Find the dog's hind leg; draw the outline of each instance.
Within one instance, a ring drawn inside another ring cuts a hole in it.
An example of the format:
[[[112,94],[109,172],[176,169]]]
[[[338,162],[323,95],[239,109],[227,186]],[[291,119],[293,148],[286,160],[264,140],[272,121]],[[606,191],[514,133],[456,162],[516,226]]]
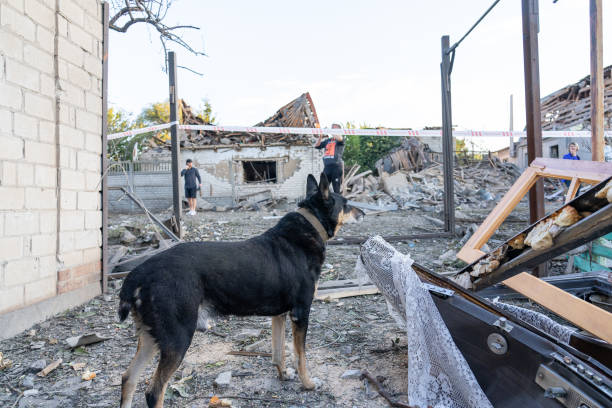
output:
[[[138,338],[138,344],[137,351],[128,368],[122,377],[122,387],[120,408],[130,408],[132,403],[133,396],[140,376],[142,372],[153,356],[156,350],[156,346],[152,337],[145,331],[143,331]]]
[[[292,328],[294,351],[297,355],[297,363],[298,375],[305,389],[310,390],[314,389],[315,385],[308,375],[306,363],[305,346],[306,337],[308,325],[308,317],[309,309],[303,309],[295,309],[291,312]]]
[[[160,358],[159,363],[148,389],[145,394],[147,403],[149,408],[163,408],[164,395],[169,381],[174,372],[178,369],[189,346],[191,341],[192,332],[187,341],[175,343],[168,347],[161,348],[160,353]]]
[[[285,380],[285,333],[286,313],[272,317],[272,363],[277,369],[281,380]]]

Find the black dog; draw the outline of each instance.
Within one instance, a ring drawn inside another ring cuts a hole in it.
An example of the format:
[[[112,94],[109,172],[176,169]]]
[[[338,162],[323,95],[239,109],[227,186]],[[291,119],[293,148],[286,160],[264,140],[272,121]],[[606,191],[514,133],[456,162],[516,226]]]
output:
[[[334,236],[341,225],[351,219],[357,219],[363,214],[360,210],[350,207],[341,195],[330,192],[328,179],[322,173],[319,185],[311,174],[307,181],[307,198],[298,204],[299,209],[284,216],[277,225],[259,236],[240,242],[193,242],[180,244],[149,259],[131,272],[125,280],[120,293],[119,317],[123,321],[131,311],[138,334],[138,350],[122,379],[121,408],[130,407],[139,376],[156,351],[160,352],[159,364],[146,392],[146,400],[149,407],[162,407],[165,390],[169,380],[182,361],[196,329],[206,329],[206,315],[210,312],[223,315],[249,315],[272,316],[272,360],[282,380],[285,373],[284,350],[286,313],[290,315],[299,378],[306,389],[315,388],[306,370],[305,343],[310,309],[325,254],[325,241]]]

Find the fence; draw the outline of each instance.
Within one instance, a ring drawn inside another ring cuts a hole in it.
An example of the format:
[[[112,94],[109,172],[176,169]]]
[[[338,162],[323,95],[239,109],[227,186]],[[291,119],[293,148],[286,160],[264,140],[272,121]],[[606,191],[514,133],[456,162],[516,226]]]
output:
[[[116,213],[125,213],[141,211],[130,199],[123,198],[123,193],[117,190],[113,190],[112,187],[128,187],[141,199],[146,207],[152,211],[159,211],[164,210],[172,206],[172,192],[171,161],[153,162],[147,162],[143,161],[139,162],[122,161],[120,162],[111,162],[112,166],[108,174],[108,185],[110,188],[108,192],[110,211]]]

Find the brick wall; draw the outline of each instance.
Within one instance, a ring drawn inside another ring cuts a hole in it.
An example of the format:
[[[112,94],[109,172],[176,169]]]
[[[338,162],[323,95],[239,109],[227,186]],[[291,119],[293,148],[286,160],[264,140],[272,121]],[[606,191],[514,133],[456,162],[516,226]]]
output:
[[[0,314],[28,305],[83,286],[100,279],[101,237],[101,217],[98,181],[100,174],[102,104],[102,27],[101,2],[94,0],[0,0]]]

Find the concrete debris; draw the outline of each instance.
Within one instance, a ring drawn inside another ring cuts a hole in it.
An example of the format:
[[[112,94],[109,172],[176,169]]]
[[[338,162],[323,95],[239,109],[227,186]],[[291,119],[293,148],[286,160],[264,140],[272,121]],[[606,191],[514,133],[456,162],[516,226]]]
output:
[[[44,369],[47,365],[47,363],[45,359],[40,359],[42,360],[37,360],[31,363],[28,369],[29,372],[36,373]]]
[[[219,374],[214,381],[213,385],[216,387],[226,387],[230,385],[232,377],[232,371],[226,371]]]
[[[362,370],[358,369],[351,369],[353,370],[348,370],[343,373],[340,378],[345,379],[351,379],[358,378],[361,376]]]
[[[72,337],[66,339],[65,341],[70,348],[75,348],[80,346],[85,345],[91,344],[103,341],[109,339],[109,337],[104,337],[96,333]]]

